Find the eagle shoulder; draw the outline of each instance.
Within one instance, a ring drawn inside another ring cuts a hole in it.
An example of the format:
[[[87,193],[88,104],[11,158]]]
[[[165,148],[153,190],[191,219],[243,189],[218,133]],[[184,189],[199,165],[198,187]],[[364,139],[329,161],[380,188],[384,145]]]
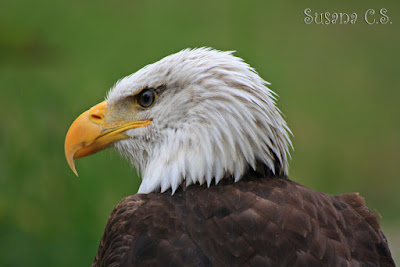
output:
[[[171,197],[170,192],[131,196],[123,199],[113,211],[108,222],[93,266],[126,266],[168,264],[176,266],[272,266],[276,265],[299,266],[309,265],[314,266],[336,265],[340,266],[367,265],[394,266],[386,239],[379,227],[378,216],[368,210],[363,199],[357,194],[346,194],[334,196],[309,189],[285,178],[251,178],[237,182],[222,182],[216,186],[196,185],[180,189]]]
[[[353,236],[353,239],[359,241],[352,244],[355,256],[363,258],[365,262],[372,263],[381,266],[395,266],[390,251],[388,242],[384,234],[379,225],[380,215],[370,210],[365,203],[365,199],[358,194],[360,193],[349,193],[333,196],[339,201],[348,205],[348,209],[342,212],[346,226],[350,230],[349,234]],[[349,218],[353,218],[350,221]]]
[[[134,236],[128,231],[130,227],[132,217],[137,209],[143,205],[146,200],[144,199],[144,195],[132,195],[121,200],[113,210],[109,217],[94,261],[92,266],[121,266],[121,259],[123,259],[125,254],[129,251],[133,241],[134,241]]]
[[[186,266],[190,265],[203,266],[210,266],[210,262],[186,231],[185,226],[185,210],[182,197],[178,195],[172,196],[169,194],[151,193],[149,194],[138,194],[124,198],[115,208],[111,214],[107,223],[95,260],[92,266],[154,266],[161,262],[167,265],[169,263],[175,266]]]

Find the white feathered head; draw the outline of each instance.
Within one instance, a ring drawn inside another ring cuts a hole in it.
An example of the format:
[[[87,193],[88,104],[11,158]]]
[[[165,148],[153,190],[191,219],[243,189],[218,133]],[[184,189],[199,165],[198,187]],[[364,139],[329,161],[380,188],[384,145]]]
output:
[[[256,169],[258,163],[264,164],[276,175],[287,176],[290,141],[290,131],[275,104],[275,94],[267,87],[268,83],[258,76],[254,69],[230,52],[223,52],[206,48],[187,49],[166,57],[155,63],[146,66],[135,73],[118,81],[108,94],[106,100],[84,113],[73,123],[66,137],[65,150],[67,159],[71,167],[75,172],[74,159],[92,154],[109,146],[113,146],[129,159],[140,172],[143,180],[138,193],[147,193],[160,190],[163,192],[171,188],[173,193],[182,183],[186,185],[218,182],[223,178],[232,177],[238,182],[249,168]]]

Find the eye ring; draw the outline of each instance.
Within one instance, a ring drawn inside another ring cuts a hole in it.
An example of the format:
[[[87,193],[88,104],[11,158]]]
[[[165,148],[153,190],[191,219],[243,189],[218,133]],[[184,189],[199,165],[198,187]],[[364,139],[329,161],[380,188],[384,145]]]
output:
[[[149,89],[144,89],[138,94],[136,98],[137,102],[138,105],[143,108],[148,108],[152,106],[155,102],[157,98],[157,96],[155,92],[153,90]]]

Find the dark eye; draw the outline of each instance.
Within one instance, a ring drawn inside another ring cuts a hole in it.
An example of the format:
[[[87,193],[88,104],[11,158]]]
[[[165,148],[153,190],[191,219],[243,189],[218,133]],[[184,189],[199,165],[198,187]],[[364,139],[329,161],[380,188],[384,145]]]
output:
[[[152,90],[148,89],[143,89],[137,96],[137,102],[141,107],[146,108],[150,107],[155,101],[156,97],[155,93]]]

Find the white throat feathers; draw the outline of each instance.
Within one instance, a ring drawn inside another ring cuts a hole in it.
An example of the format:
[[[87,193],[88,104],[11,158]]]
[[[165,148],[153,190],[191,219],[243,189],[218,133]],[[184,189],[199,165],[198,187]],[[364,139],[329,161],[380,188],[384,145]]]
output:
[[[131,129],[125,132],[130,138],[114,143],[115,148],[128,158],[142,176],[142,182],[138,193],[148,193],[158,191],[164,192],[171,188],[172,194],[183,183],[187,186],[192,184],[217,183],[223,178],[232,177],[237,183],[249,168],[256,169],[256,163],[261,162],[277,175],[287,176],[291,132],[276,105],[275,93],[268,88],[269,83],[263,80],[256,71],[241,59],[232,55],[233,52],[223,52],[207,48],[197,49],[186,49],[161,59],[118,81],[108,94],[106,100],[109,107],[108,114],[112,119],[137,120],[151,119],[152,123],[146,127]],[[148,108],[133,112],[125,100],[147,88],[154,90],[158,96],[154,104]]]

